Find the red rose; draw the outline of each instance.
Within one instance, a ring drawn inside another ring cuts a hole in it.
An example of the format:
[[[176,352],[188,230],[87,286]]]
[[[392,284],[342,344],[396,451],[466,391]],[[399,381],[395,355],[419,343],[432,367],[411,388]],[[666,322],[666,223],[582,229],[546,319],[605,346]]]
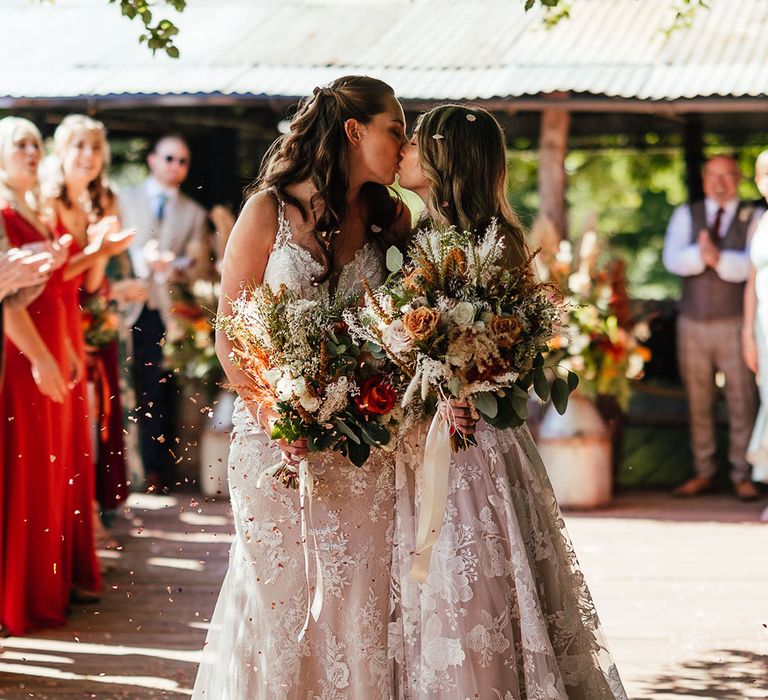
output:
[[[362,413],[370,415],[383,415],[389,413],[393,409],[397,399],[397,395],[393,388],[383,381],[382,377],[376,376],[365,380],[360,387],[360,394],[355,397],[355,403],[357,407]]]

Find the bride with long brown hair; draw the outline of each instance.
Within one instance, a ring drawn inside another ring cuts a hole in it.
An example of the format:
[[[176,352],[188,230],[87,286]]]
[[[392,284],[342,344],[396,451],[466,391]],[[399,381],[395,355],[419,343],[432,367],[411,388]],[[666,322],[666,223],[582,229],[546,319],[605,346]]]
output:
[[[298,492],[271,478],[264,489],[256,485],[260,473],[281,459],[294,465],[308,452],[304,440],[289,444],[270,440],[272,412],[248,400],[248,378],[230,362],[231,342],[220,332],[216,349],[231,385],[238,388],[228,472],[236,532],[228,570],[215,609],[193,695],[197,699],[347,698],[365,700],[390,698],[387,641],[394,473],[392,457],[376,453],[359,469],[337,453],[308,455],[316,477],[312,515],[325,587],[323,610],[302,636],[308,600],[316,581],[306,579]],[[219,315],[231,314],[231,302],[246,284],[267,282],[275,289],[283,284],[300,298],[321,299],[337,292],[348,295],[361,292],[360,274],[376,286],[385,279],[383,251],[409,233],[410,213],[386,188],[395,180],[405,128],[403,111],[389,85],[369,77],[349,76],[322,87],[300,103],[289,132],[276,141],[268,155],[228,241],[224,257]]]

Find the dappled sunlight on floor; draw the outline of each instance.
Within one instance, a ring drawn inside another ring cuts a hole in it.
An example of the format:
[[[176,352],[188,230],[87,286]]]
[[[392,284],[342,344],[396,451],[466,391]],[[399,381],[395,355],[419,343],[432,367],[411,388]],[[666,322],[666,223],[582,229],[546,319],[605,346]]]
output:
[[[94,697],[111,699],[182,698],[190,696],[210,616],[225,569],[232,530],[228,501],[210,502],[195,494],[164,496],[132,494],[110,534],[123,543],[119,549],[100,550],[99,554],[105,574],[101,603],[73,607],[67,626],[26,636],[0,639],[0,696],[3,700]]]

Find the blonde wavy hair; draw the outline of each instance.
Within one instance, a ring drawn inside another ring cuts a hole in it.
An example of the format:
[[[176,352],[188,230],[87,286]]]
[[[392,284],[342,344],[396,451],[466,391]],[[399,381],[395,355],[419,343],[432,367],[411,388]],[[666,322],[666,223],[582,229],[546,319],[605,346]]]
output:
[[[46,199],[58,200],[68,209],[72,208],[73,204],[68,195],[63,167],[63,153],[78,134],[96,134],[99,139],[103,156],[103,164],[100,172],[88,185],[88,199],[85,204],[87,213],[95,220],[101,219],[114,203],[115,196],[108,179],[107,172],[110,162],[110,152],[106,129],[102,122],[82,114],[73,114],[64,118],[54,133],[54,153],[46,159],[43,177],[43,192]]]
[[[21,117],[8,116],[0,120],[0,198],[16,205],[23,216],[41,230],[45,228],[40,221],[40,210],[41,200],[39,179],[30,191],[23,193],[22,197],[10,186],[8,174],[5,170],[4,162],[7,152],[17,140],[26,136],[31,136],[37,143],[41,156],[45,153],[42,139],[39,129],[30,121]]]

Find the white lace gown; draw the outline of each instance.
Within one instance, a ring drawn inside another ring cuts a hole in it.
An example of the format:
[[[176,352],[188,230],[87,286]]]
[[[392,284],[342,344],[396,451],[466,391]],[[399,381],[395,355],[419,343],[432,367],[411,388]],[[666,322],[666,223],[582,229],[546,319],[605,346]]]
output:
[[[450,469],[449,494],[444,524],[433,550],[427,581],[418,584],[410,575],[421,492],[420,468],[426,427],[417,428],[398,450],[396,481],[396,516],[389,654],[394,660],[397,698],[428,700],[595,700],[627,697],[600,630],[598,618],[542,462],[526,426],[499,432],[482,422],[478,425],[477,446],[455,454]]]
[[[755,286],[757,305],[754,324],[758,355],[758,379],[760,399],[760,406],[747,451],[747,460],[753,465],[752,476],[753,481],[768,482],[768,212],[761,217],[750,245],[750,257],[756,273]]]
[[[296,641],[305,619],[308,593],[302,543],[298,492],[273,479],[268,488],[256,488],[260,471],[280,461],[281,453],[255,423],[241,399],[236,401],[228,474],[236,535],[230,551],[229,566],[213,615],[193,693],[195,700],[389,700],[391,683],[387,655],[387,630],[394,499],[394,458],[376,450],[364,467],[358,468],[336,453],[312,460],[316,480],[312,508],[312,519],[322,566],[325,587],[324,604],[318,622],[312,620],[304,639]],[[327,282],[315,287],[311,276],[322,271],[306,250],[295,244],[281,204],[277,238],[265,271],[264,281],[276,287],[282,282],[306,299],[329,293]],[[364,273],[374,287],[384,280],[383,266],[374,248],[368,243],[342,271],[336,288],[343,293],[359,293],[359,274]],[[311,587],[316,584],[311,564]]]

